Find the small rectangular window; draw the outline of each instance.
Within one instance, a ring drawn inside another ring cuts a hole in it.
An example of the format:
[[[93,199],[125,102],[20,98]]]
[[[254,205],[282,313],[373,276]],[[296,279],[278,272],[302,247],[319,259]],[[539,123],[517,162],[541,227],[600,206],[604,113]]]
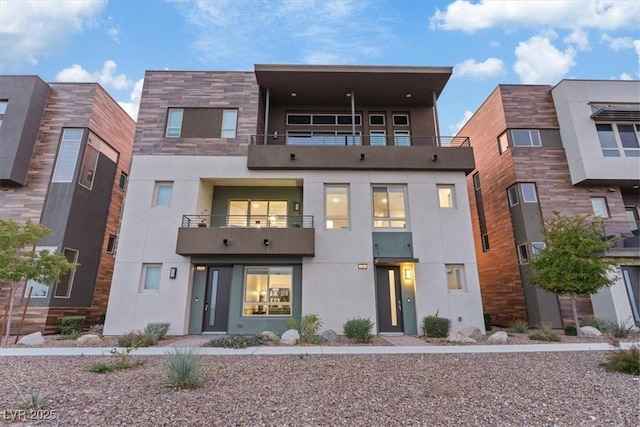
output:
[[[517,187],[518,186],[514,185],[508,188],[508,196],[509,206],[511,207],[516,205],[520,202],[519,201],[517,190]]]
[[[455,201],[455,185],[437,185],[439,206],[441,208],[456,208]]]
[[[386,135],[385,131],[379,130],[371,130],[370,133],[370,145],[373,146],[385,146],[386,144]]]
[[[4,115],[6,112],[8,104],[8,100],[0,100],[0,115]]]
[[[501,154],[508,150],[509,146],[508,140],[507,133],[505,132],[498,137],[499,152]]]
[[[91,191],[95,175],[99,156],[99,151],[100,141],[94,140],[95,136],[90,132],[85,149],[80,171],[80,175],[78,179],[78,183]]]
[[[181,133],[181,129],[183,117],[183,109],[170,108],[168,111],[167,127],[166,132],[166,137],[180,137]]]
[[[312,120],[312,124],[317,125],[335,125],[336,123],[336,116],[334,115],[313,115]]]
[[[337,118],[337,124],[340,125],[351,125],[352,123],[352,116],[350,115],[338,115]],[[361,124],[361,120],[360,115],[355,115],[355,125],[359,126]]]
[[[533,257],[537,257],[546,247],[546,244],[543,242],[532,242],[531,245],[532,250],[531,253]]]
[[[476,190],[480,190],[481,186],[481,184],[479,174],[478,172],[474,173],[473,175],[474,189]]]
[[[370,114],[369,117],[369,124],[372,126],[381,126],[385,125],[385,115],[383,114]]]
[[[143,264],[142,280],[141,287],[141,291],[155,291],[159,290],[160,284],[162,264]]]
[[[394,114],[393,117],[393,122],[394,126],[408,126],[409,124],[409,116],[406,114]]]
[[[121,171],[119,182],[119,188],[123,190],[127,189],[126,188],[127,180],[128,176],[126,173],[122,172]]]
[[[350,227],[349,214],[349,185],[325,185],[325,207],[326,229],[347,229]]]
[[[307,115],[302,115],[291,114],[287,115],[287,124],[290,125],[307,125],[311,124],[311,115],[305,114]]]
[[[481,238],[482,242],[482,246],[483,252],[485,252],[489,251],[490,248],[488,234],[486,233],[484,234],[482,234]]]
[[[28,297],[31,289],[31,298],[46,298],[48,295],[49,285],[44,283],[38,282],[32,279],[28,280],[25,286],[25,290],[24,297]],[[35,246],[35,252],[46,250],[50,252],[54,252],[58,250],[56,246]]]
[[[69,298],[71,295],[72,288],[74,280],[75,271],[71,271],[60,278],[60,281],[56,285],[54,295],[55,298]],[[70,248],[65,248],[63,252],[64,255],[67,260],[72,263],[76,263],[78,259],[78,251]]]
[[[537,203],[537,197],[535,184],[531,183],[523,183],[519,185],[521,186],[523,202],[526,203]]]
[[[516,147],[539,147],[542,145],[541,142],[540,135],[538,130],[511,130],[512,134],[513,144]]]
[[[594,214],[594,216],[599,217],[605,217],[605,218],[609,217],[609,213],[606,198],[602,197],[591,197],[591,202]]]
[[[526,244],[521,244],[517,246],[518,258],[520,264],[527,264],[529,261],[527,246]]]
[[[106,252],[111,254],[115,252],[116,236],[114,235],[109,235],[108,240],[106,251]]]
[[[63,130],[62,138],[58,152],[54,171],[52,179],[52,182],[64,183],[73,181],[84,131],[83,129],[70,129],[68,128]]]
[[[445,266],[447,282],[447,286],[449,291],[465,291],[466,287],[464,271],[464,266],[460,264],[446,264]]]
[[[173,182],[156,182],[155,188],[154,203],[155,206],[170,206],[172,197]]]
[[[223,110],[223,114],[221,136],[223,138],[236,138],[236,131],[238,110],[233,110]]]

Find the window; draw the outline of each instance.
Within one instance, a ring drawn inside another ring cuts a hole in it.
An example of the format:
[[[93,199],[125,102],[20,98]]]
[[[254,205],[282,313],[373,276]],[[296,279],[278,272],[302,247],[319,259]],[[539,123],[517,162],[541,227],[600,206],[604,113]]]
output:
[[[352,114],[287,114],[287,125],[312,125],[327,126],[336,125],[343,126],[352,124]],[[361,125],[361,115],[357,114],[355,116],[355,125]]]
[[[8,104],[8,100],[0,100],[0,128],[2,125],[3,119],[6,112],[7,106]]]
[[[99,156],[99,142],[95,141],[90,133],[87,143],[81,166],[80,175],[77,182],[91,191]]]
[[[508,150],[509,146],[508,140],[507,133],[505,132],[498,137],[499,152],[501,154]]]
[[[393,117],[393,122],[394,126],[409,126],[409,116],[406,114],[394,114]]]
[[[518,186],[514,185],[508,188],[508,194],[509,206],[511,207],[517,205],[519,202],[517,190],[517,187]]]
[[[513,145],[516,147],[539,147],[542,145],[541,142],[540,135],[538,130],[512,130],[512,135]]]
[[[370,132],[370,145],[373,146],[385,146],[386,144],[386,135],[385,131],[377,130],[373,130],[371,131]]]
[[[112,254],[115,252],[116,236],[114,235],[109,235],[108,240],[106,251],[108,253]]]
[[[532,242],[531,245],[532,250],[531,253],[533,257],[537,257],[541,252],[543,250],[546,248],[546,244],[543,242]]]
[[[447,286],[449,291],[465,291],[466,287],[464,271],[464,266],[460,264],[446,264],[445,266],[447,282]]]
[[[167,127],[166,134],[167,137],[180,137],[183,117],[183,113],[184,113],[183,109],[173,109],[173,108],[168,111]]]
[[[236,138],[236,132],[237,118],[238,110],[223,110],[222,126],[221,135],[222,138]]]
[[[453,185],[437,185],[439,205],[440,208],[455,208],[455,190],[454,192],[455,186]]]
[[[81,144],[84,133],[84,129],[70,129],[68,128],[63,130],[62,138],[58,152],[56,163],[52,179],[52,182],[64,183],[73,181],[75,171]]]
[[[143,274],[141,287],[143,291],[155,291],[159,290],[161,274],[162,264],[143,264]]]
[[[350,227],[349,218],[349,185],[325,185],[325,207],[326,229],[347,229]]]
[[[485,233],[481,235],[481,240],[483,252],[485,252],[489,251],[490,247],[488,235],[489,234]]]
[[[28,297],[31,288],[31,298],[45,298],[48,296],[48,292],[49,288],[48,284],[43,283],[32,280],[28,280],[25,287],[25,292],[24,296]],[[50,252],[54,252],[58,250],[56,246],[35,246],[35,252],[46,250]]]
[[[517,246],[518,259],[520,264],[527,264],[529,261],[527,246],[526,244],[521,244]]]
[[[384,126],[385,124],[385,115],[383,114],[370,114],[369,117],[369,124],[372,126]]]
[[[156,182],[155,187],[154,206],[170,206],[172,197],[173,182]]]
[[[524,203],[536,203],[537,201],[537,197],[535,184],[531,183],[524,183],[520,184],[522,192],[522,198]]]
[[[266,200],[230,200],[228,210],[228,219],[227,226],[260,228],[267,227],[283,228],[287,227],[288,201]]]
[[[474,189],[476,190],[480,190],[481,186],[480,177],[479,178],[479,173],[476,172],[473,176]]]
[[[373,186],[373,228],[406,228],[407,224],[406,217],[406,198],[405,193],[407,189],[403,186]]]
[[[299,131],[289,131],[287,134],[287,145],[343,145],[347,146],[352,145],[361,145],[361,138],[359,130],[355,136],[350,132],[330,131],[309,131],[305,132]]]
[[[602,197],[591,197],[591,202],[594,214],[594,216],[599,217],[609,217],[609,213],[606,198]]]
[[[410,146],[410,135],[409,131],[394,131],[394,144],[397,146]]]
[[[621,150],[627,157],[640,157],[640,124],[624,124],[620,123],[616,124],[598,123],[596,127],[597,132],[602,151],[604,157],[620,157]]]
[[[245,267],[243,314],[247,316],[263,315],[264,316],[290,316],[292,312],[291,309],[293,277],[293,267]]]
[[[128,176],[126,173],[122,172],[121,171],[119,182],[119,188],[123,190],[127,189],[126,188],[127,180]]]
[[[56,285],[54,295],[55,298],[68,298],[70,297],[74,279],[75,271],[71,271],[60,278],[60,281]],[[78,259],[78,251],[70,248],[65,248],[63,252],[64,255],[67,260],[72,263],[76,263]]]

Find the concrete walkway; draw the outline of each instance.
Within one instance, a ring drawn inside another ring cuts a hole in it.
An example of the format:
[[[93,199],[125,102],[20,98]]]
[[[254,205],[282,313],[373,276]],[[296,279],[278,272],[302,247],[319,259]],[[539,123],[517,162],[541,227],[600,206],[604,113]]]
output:
[[[413,336],[401,335],[378,335],[378,337],[385,341],[394,346],[428,346],[432,344],[430,344],[423,340]]]

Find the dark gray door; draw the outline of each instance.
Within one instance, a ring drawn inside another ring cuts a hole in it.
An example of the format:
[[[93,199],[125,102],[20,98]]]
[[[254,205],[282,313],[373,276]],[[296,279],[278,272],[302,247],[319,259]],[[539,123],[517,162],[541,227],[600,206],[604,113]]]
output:
[[[378,327],[379,332],[404,332],[403,323],[400,272],[399,267],[377,267],[376,272],[377,313]]]
[[[231,283],[232,267],[209,267],[205,297],[205,301],[203,319],[203,332],[227,332],[229,300],[229,292]]]

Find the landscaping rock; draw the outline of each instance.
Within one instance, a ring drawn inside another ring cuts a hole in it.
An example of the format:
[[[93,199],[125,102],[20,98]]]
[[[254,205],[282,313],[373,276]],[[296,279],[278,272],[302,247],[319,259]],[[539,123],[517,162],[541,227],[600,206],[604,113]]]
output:
[[[269,342],[274,343],[278,341],[278,337],[277,336],[274,332],[270,331],[264,331],[259,334],[261,338],[264,342],[271,343]]]
[[[322,337],[325,341],[329,342],[333,342],[338,341],[339,338],[337,333],[335,331],[328,329],[330,330],[325,330],[321,332],[320,337]]]
[[[480,339],[483,335],[480,328],[478,327],[473,326],[471,327],[467,327],[457,332],[460,334],[469,338],[476,340]]]
[[[291,329],[284,332],[280,340],[280,344],[285,345],[296,345],[298,342],[300,338],[298,331],[294,329]]]
[[[508,335],[506,332],[502,331],[498,331],[490,336],[488,339],[489,342],[495,343],[504,344],[508,342]]]
[[[456,332],[451,334],[446,338],[447,343],[448,342],[461,343],[475,343],[476,341],[475,339],[468,337],[464,335],[459,332]]]
[[[87,345],[100,344],[102,343],[102,339],[100,336],[92,334],[88,334],[82,336],[77,339],[78,344],[83,345]]]
[[[44,339],[41,332],[37,332],[30,334],[23,337],[18,341],[18,344],[30,346],[40,345],[44,344]]]
[[[603,334],[597,328],[590,326],[585,326],[580,328],[580,330],[584,336],[600,336]]]

